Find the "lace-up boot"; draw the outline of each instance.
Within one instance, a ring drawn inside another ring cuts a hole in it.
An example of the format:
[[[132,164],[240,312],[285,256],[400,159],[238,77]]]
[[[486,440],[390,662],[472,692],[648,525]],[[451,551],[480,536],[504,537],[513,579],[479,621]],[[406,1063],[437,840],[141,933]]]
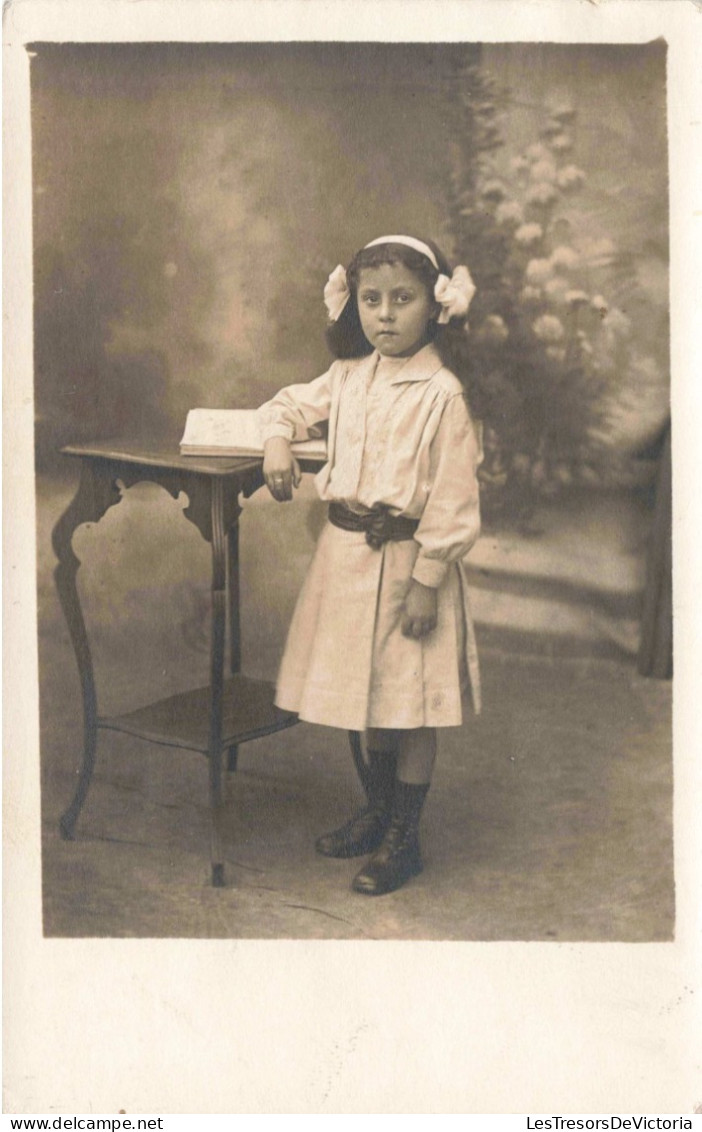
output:
[[[397,758],[394,752],[369,751],[370,779],[368,804],[340,828],[319,837],[315,844],[317,852],[327,857],[348,858],[365,855],[376,849],[381,843],[390,823]]]
[[[380,895],[392,892],[404,885],[410,878],[421,873],[423,866],[419,842],[419,821],[423,805],[429,788],[428,784],[408,784],[397,780],[395,788],[391,821],[382,842],[377,850],[352,882],[352,888],[357,892],[368,895]]]

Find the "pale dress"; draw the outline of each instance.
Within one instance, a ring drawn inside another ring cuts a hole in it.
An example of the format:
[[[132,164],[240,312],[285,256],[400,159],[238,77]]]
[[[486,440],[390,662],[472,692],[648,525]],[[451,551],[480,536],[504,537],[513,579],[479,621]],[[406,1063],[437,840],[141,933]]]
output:
[[[305,438],[316,423],[328,421],[328,460],[315,479],[320,498],[362,508],[385,505],[394,513],[420,521],[413,539],[386,543],[377,551],[368,545],[363,534],[325,525],[295,609],[277,682],[276,703],[307,721],[351,730],[456,726],[462,723],[469,689],[475,712],[480,710],[479,670],[463,560],[480,532],[477,467],[482,457],[479,427],[471,420],[461,386],[430,344],[408,359],[382,358],[376,353],[361,359],[336,361],[324,375],[309,383],[287,387],[260,409],[265,437]],[[420,640],[404,637],[401,628],[404,601],[411,578],[438,590],[438,627]]]

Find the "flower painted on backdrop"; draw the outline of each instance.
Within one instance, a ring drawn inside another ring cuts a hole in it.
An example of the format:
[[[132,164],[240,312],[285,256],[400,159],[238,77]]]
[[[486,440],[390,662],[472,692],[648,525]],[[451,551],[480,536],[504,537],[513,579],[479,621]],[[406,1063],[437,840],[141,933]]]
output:
[[[646,385],[654,387],[662,392],[663,396],[667,397],[664,377],[658,364],[653,357],[647,356],[634,355],[631,366],[631,372],[637,380],[638,389]]]
[[[565,336],[565,331],[562,322],[557,316],[551,315],[542,315],[533,325],[533,330],[537,338],[543,342],[552,343],[557,343],[563,340]]]
[[[557,174],[556,181],[558,185],[562,190],[567,191],[578,188],[584,184],[586,176],[583,170],[576,166],[571,164],[560,169]]]
[[[477,333],[478,340],[493,344],[499,344],[505,341],[509,335],[509,331],[502,317],[498,315],[490,315],[485,318]]]
[[[571,102],[566,101],[555,106],[550,112],[550,117],[556,121],[565,122],[571,121],[576,117],[576,112]]]
[[[554,269],[550,259],[542,258],[538,258],[530,260],[527,265],[525,274],[527,282],[533,285],[542,286],[552,278],[554,273]]]
[[[527,475],[531,467],[531,461],[529,456],[524,453],[516,452],[512,459],[512,469],[517,475],[523,477]]]
[[[590,486],[601,486],[603,481],[601,472],[590,465],[586,464],[581,464],[577,469],[578,482]],[[609,438],[607,433],[603,431],[594,429],[589,429],[588,434],[595,443],[607,442]]]
[[[534,143],[525,150],[525,155],[530,162],[537,162],[541,160],[550,160],[551,155],[547,147],[541,143]]]
[[[571,469],[565,464],[561,463],[555,466],[553,474],[557,480],[562,486],[567,487],[571,485],[573,481],[573,474]]]
[[[609,267],[616,253],[616,244],[608,237],[594,238],[586,238],[578,240],[582,260],[590,267]]]
[[[578,330],[577,333],[578,346],[582,354],[586,355],[589,357],[593,356],[594,350],[591,342],[586,333],[582,330]]]
[[[489,426],[485,428],[483,438],[483,444],[486,454],[492,455],[500,452],[501,446],[497,433],[493,428]]]
[[[486,182],[482,189],[481,194],[484,199],[498,202],[504,200],[507,194],[504,184],[499,179],[494,179]]]
[[[557,193],[552,184],[545,181],[534,183],[527,191],[526,198],[527,202],[531,204],[537,204],[542,206],[546,206],[554,202],[557,198]]]
[[[561,304],[565,304],[567,300],[566,298],[569,288],[569,282],[564,278],[559,276],[547,282],[544,289],[548,299],[555,303]]]
[[[603,296],[598,294],[592,298],[591,303],[592,307],[599,313],[602,318],[606,316],[609,310],[609,305],[607,301]]]
[[[522,205],[515,201],[512,200],[501,203],[497,208],[495,214],[495,218],[498,224],[511,225],[522,224],[524,217]]]
[[[578,289],[567,290],[565,296],[565,300],[571,307],[579,307],[589,304],[590,300],[586,292]]]
[[[559,245],[552,253],[550,259],[554,267],[557,272],[566,272],[577,266],[579,262],[579,257],[577,252],[572,248],[566,245]]]
[[[544,233],[542,225],[535,222],[532,223],[522,224],[516,231],[514,235],[516,242],[524,246],[527,246],[541,240]]]
[[[556,363],[561,364],[565,361],[566,353],[565,348],[559,346],[551,345],[546,347],[545,352],[548,358]]]
[[[573,141],[570,135],[563,133],[561,133],[551,139],[550,145],[553,150],[558,153],[563,153],[573,148]]]
[[[606,330],[616,336],[622,338],[629,338],[632,330],[632,324],[630,320],[622,311],[617,308],[611,308],[604,319],[603,324]]]
[[[557,175],[557,168],[553,162],[546,160],[542,160],[532,165],[530,175],[532,180],[536,182],[540,181],[551,182],[555,182]]]

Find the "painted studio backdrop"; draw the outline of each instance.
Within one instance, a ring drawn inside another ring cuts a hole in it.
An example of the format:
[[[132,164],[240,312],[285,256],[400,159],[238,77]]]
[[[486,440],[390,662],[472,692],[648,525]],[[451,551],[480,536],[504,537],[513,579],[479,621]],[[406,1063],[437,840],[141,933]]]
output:
[[[80,691],[51,578],[50,530],[74,489],[76,468],[59,451],[64,444],[119,437],[177,445],[190,407],[255,407],[285,383],[309,380],[328,367],[322,289],[329,272],[369,239],[398,229],[436,238],[454,262],[467,262],[478,286],[470,324],[485,405],[484,534],[472,557],[479,644],[496,653],[597,658],[660,678],[670,675],[669,615],[660,605],[669,580],[669,557],[652,565],[652,531],[667,546],[661,503],[669,413],[665,44],[624,46],[415,44],[33,45],[31,62],[35,275],[35,377],[43,804],[51,884],[45,892],[45,928],[53,934],[140,934],[97,897],[90,924],[70,927],[77,900],[66,877],[77,860],[90,890],[101,847],[56,846],[55,818],[70,793],[79,743]],[[93,529],[81,528],[74,539],[102,709],[111,713],[207,681],[209,649],[209,548],[180,514],[187,501],[138,485]],[[245,671],[273,679],[292,608],[324,516],[308,477],[295,504],[279,508],[261,492],[248,501],[242,526],[242,624]],[[135,761],[114,813],[148,830],[158,788],[168,792],[166,769],[144,782],[146,760]],[[571,938],[660,938],[670,929],[669,889],[657,916],[628,927],[570,925]],[[538,916],[505,925],[499,916],[475,929],[478,939],[549,936]],[[670,770],[664,684],[651,681],[660,700],[661,775]],[[180,924],[159,934],[212,934],[213,928]],[[100,773],[117,776],[117,741]],[[661,870],[669,877],[668,827]],[[327,775],[346,772],[342,754]],[[128,805],[127,790],[143,794],[141,802]],[[258,919],[248,934],[269,934]]]

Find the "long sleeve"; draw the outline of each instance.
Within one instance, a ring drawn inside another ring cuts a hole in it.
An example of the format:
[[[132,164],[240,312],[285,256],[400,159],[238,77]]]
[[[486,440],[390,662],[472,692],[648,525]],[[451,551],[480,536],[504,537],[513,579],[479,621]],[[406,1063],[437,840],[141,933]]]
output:
[[[317,423],[328,420],[330,413],[334,375],[334,365],[328,371],[311,382],[291,385],[284,388],[258,409],[264,440],[279,436],[291,440],[304,440],[308,438],[308,430]]]
[[[431,447],[430,490],[415,536],[421,547],[413,571],[413,579],[434,589],[441,584],[450,565],[466,555],[480,534],[479,490],[476,470],[483,457],[479,429],[471,419],[463,395],[457,394],[447,401]]]

